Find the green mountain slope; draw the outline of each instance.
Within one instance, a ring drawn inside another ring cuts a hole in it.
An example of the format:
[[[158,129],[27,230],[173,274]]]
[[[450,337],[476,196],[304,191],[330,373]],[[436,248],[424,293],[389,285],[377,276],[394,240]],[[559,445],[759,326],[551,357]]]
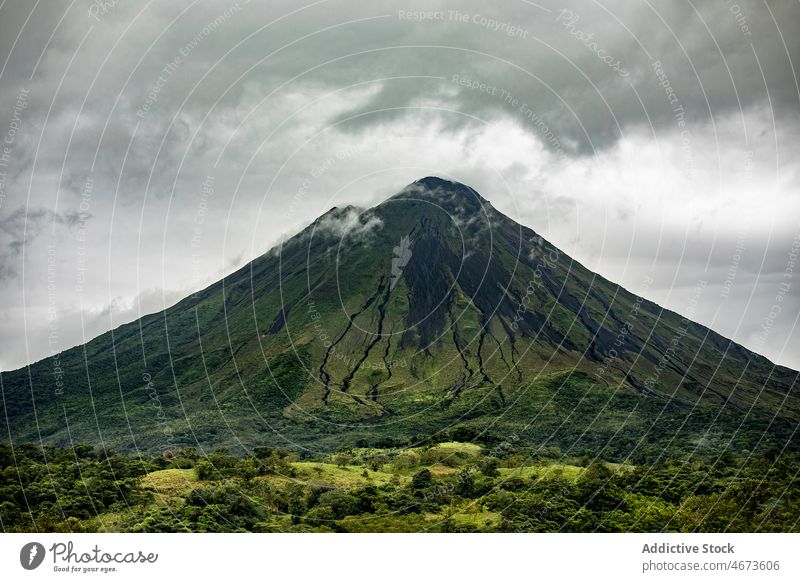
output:
[[[63,445],[76,440],[127,449],[160,450],[185,445],[249,447],[259,444],[333,450],[345,446],[418,441],[427,438],[490,439],[509,434],[567,454],[603,454],[605,458],[650,458],[693,450],[711,454],[727,449],[740,453],[758,448],[797,448],[800,441],[795,431],[800,413],[796,372],[778,366],[711,331],[632,294],[583,267],[529,229],[504,216],[467,185],[426,177],[373,209],[333,208],[296,236],[221,281],[161,312],[120,327],[59,356],[60,376],[55,378],[52,358],[1,376],[4,414],[12,440],[40,440]]]

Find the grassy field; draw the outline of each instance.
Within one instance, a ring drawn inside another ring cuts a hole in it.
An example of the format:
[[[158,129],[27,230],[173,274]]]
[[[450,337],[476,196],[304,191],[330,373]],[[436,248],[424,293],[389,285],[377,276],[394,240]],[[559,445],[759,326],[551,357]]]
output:
[[[185,494],[198,485],[199,481],[195,469],[165,469],[149,473],[143,477],[141,484],[142,488],[155,491],[173,496],[178,495]]]

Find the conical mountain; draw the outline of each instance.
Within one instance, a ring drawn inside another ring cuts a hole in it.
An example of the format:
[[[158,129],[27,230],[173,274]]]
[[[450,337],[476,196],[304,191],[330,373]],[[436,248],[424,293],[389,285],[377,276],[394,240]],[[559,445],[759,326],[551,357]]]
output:
[[[243,447],[264,444],[332,449],[356,445],[400,444],[429,438],[496,439],[513,435],[543,449],[557,447],[565,453],[644,459],[693,451],[715,455],[725,449],[740,453],[758,448],[799,446],[795,430],[800,413],[796,372],[779,366],[700,325],[634,295],[586,269],[536,233],[506,217],[470,187],[431,176],[414,183],[373,209],[334,208],[289,240],[219,282],[160,313],[146,316],[58,356],[1,376],[5,411],[12,439],[103,444],[126,449],[157,450],[189,445]]]

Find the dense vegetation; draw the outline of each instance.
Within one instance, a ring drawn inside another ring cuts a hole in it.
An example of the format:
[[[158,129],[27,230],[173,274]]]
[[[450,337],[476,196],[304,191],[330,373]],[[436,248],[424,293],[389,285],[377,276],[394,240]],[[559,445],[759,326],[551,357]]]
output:
[[[4,531],[261,532],[377,532],[394,531],[470,532],[519,531],[528,532],[655,531],[799,531],[798,457],[769,453],[763,457],[739,459],[725,453],[713,462],[690,458],[655,466],[636,466],[585,459],[532,455],[524,441],[513,439],[488,446],[448,441],[414,448],[352,449],[331,455],[306,457],[266,447],[255,447],[247,457],[233,456],[223,449],[204,455],[189,447],[161,456],[133,458],[85,446],[63,449],[0,445],[0,523]]]

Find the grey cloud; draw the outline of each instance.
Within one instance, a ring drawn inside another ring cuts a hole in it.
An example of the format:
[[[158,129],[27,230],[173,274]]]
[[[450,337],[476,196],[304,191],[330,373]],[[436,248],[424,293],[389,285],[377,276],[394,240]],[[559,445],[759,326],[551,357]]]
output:
[[[20,253],[23,247],[39,236],[49,226],[63,225],[71,228],[83,220],[91,219],[91,215],[72,211],[65,213],[57,213],[45,208],[19,207],[17,210],[0,219],[0,233],[4,234],[7,240],[6,244],[9,254],[14,256]]]
[[[683,107],[686,121],[700,122],[770,102],[778,113],[797,117],[799,92],[793,76],[787,73],[790,57],[796,62],[800,56],[800,41],[789,23],[796,17],[796,6],[781,2],[770,7],[783,32],[783,40],[767,8],[756,2],[739,3],[747,17],[749,35],[745,35],[724,2],[697,2],[697,14],[690,3],[658,4],[619,2],[604,3],[605,7],[579,2],[551,3],[552,12],[511,10],[491,9],[478,1],[453,3],[462,13],[485,15],[523,27],[531,32],[527,39],[515,39],[483,29],[471,22],[457,24],[448,19],[418,24],[398,22],[403,37],[389,36],[409,45],[437,45],[433,48],[414,47],[364,56],[370,74],[380,62],[383,73],[440,75],[458,91],[458,110],[484,117],[498,110],[524,119],[517,106],[505,100],[506,94],[541,115],[565,142],[575,142],[579,152],[591,152],[611,145],[632,125],[654,125],[656,131],[676,126],[675,106]],[[408,106],[420,95],[406,86],[386,86],[363,110],[367,111]],[[497,91],[468,88],[452,82],[454,74]],[[596,51],[623,63],[627,78],[598,57]],[[652,63],[659,61],[665,78],[657,77]],[[668,102],[665,79],[674,92],[673,103]]]
[[[20,255],[25,247],[40,236],[49,227],[54,230],[61,227],[72,228],[81,222],[90,220],[92,216],[87,213],[82,214],[78,212],[57,213],[45,208],[33,208],[24,206],[0,218],[0,242],[3,246],[0,250],[0,282],[5,282],[18,276]]]

